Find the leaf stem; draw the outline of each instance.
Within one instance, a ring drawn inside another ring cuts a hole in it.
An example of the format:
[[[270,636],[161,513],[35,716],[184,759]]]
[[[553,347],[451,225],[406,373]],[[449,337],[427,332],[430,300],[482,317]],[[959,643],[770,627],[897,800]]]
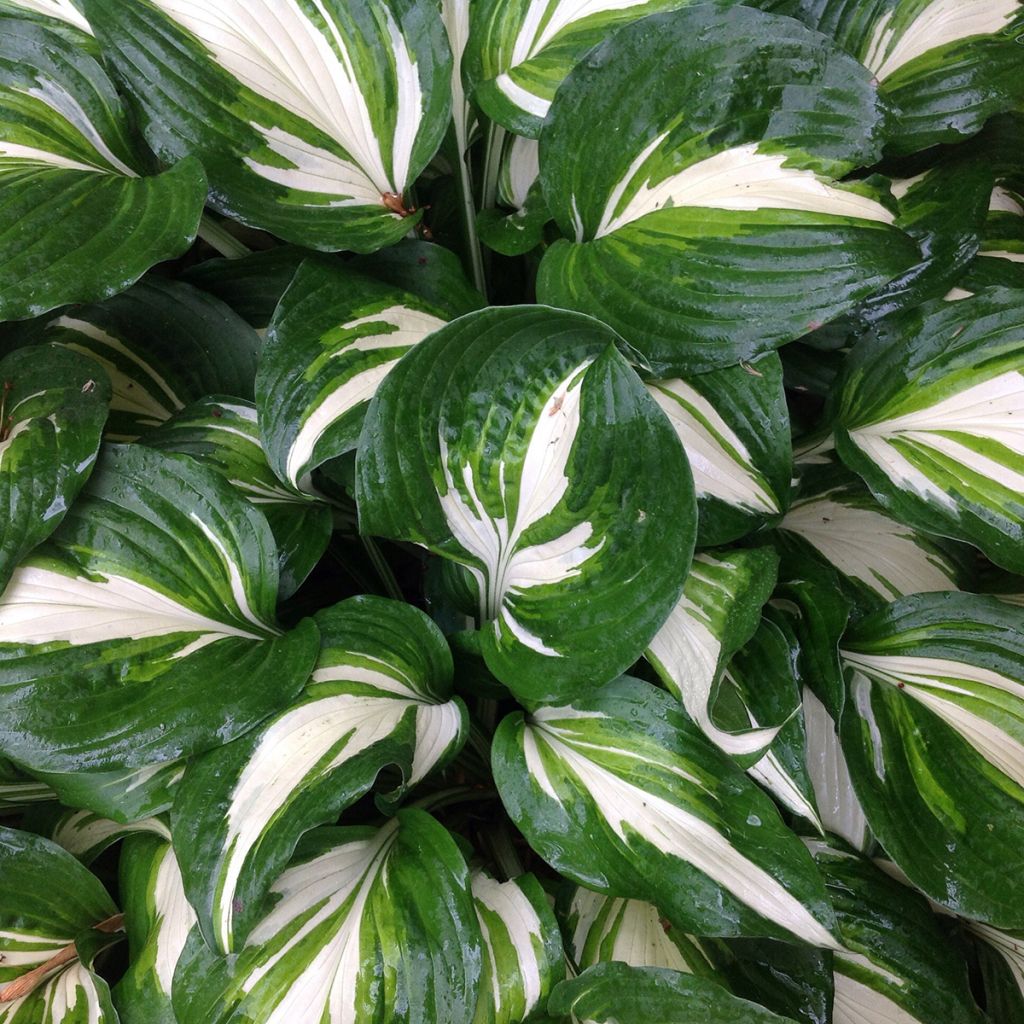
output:
[[[236,259],[251,255],[251,250],[212,217],[204,212],[201,219],[198,231],[198,236],[223,256],[229,259]]]
[[[0,989],[0,1004],[14,1001],[30,994],[47,978],[61,967],[79,958],[76,942],[71,942],[48,960],[12,981]],[[94,925],[93,930],[105,933],[113,933],[124,929],[124,915],[119,913]]]
[[[476,207],[473,193],[471,152],[465,135],[456,118],[452,128],[451,147],[457,169],[456,180],[460,201],[460,216],[466,252],[469,260],[472,280],[478,291],[486,297],[487,289],[482,253],[476,227]]]
[[[364,535],[360,535],[364,548],[380,579],[389,597],[399,601],[404,601],[404,597],[391,568],[384,557],[374,538]]]
[[[508,880],[515,878],[524,873],[524,868],[514,847],[508,827],[507,821],[502,818],[486,833],[486,842],[495,863]]]
[[[434,792],[426,795],[408,806],[423,810],[434,811],[462,803],[479,802],[497,799],[498,795],[494,789],[484,788],[476,786],[456,786]]]

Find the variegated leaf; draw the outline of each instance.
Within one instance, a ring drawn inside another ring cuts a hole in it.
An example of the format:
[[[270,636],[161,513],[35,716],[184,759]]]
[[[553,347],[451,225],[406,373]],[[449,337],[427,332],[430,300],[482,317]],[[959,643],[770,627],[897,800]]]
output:
[[[25,17],[37,16],[58,21],[83,33],[91,35],[91,29],[80,9],[73,0],[0,0],[0,11],[7,11]]]
[[[994,1024],[1014,1024],[1024,1013],[1024,931],[1010,932],[998,930],[979,923],[968,923],[968,930],[974,939],[984,982],[986,1010]]]
[[[110,397],[110,386],[105,374],[88,359],[52,346],[17,349],[0,360],[0,518],[4,522],[0,538],[0,594],[20,560],[55,530],[93,471]]]
[[[311,490],[310,475],[321,464],[355,448],[369,402],[384,379],[406,352],[453,317],[449,310],[341,267],[309,260],[299,270],[277,308],[260,361],[256,387],[261,429],[270,463],[280,479],[293,488]]]
[[[567,74],[590,49],[622,25],[657,12],[683,7],[692,0],[478,0],[472,11],[472,29],[466,59],[466,71],[473,86],[473,98],[489,118],[521,136],[537,138],[556,91]]]
[[[192,152],[201,158],[210,176],[213,203],[221,212],[313,249],[371,251],[399,240],[411,227],[403,196],[440,145],[450,114],[451,58],[436,5],[428,0],[372,0],[356,5],[334,0],[222,0],[213,7],[191,0],[85,0],[85,11],[100,41],[141,108],[143,133],[154,150],[167,160]]]
[[[396,765],[404,779],[393,800],[459,751],[468,727],[466,707],[451,695],[452,658],[441,632],[419,609],[383,598],[359,596],[318,614],[315,620],[321,633],[321,649],[310,683],[292,705],[237,742],[208,753],[189,766],[174,806],[172,824],[177,853],[186,877],[186,888],[210,945],[227,953],[238,947],[272,881],[288,861],[301,835],[318,824],[336,821],[339,812],[367,792],[385,766]]]
[[[107,440],[130,441],[158,426],[192,402],[212,394],[223,394],[251,400],[260,340],[254,331],[222,302],[187,285],[151,276],[122,294],[98,305],[69,307],[57,315],[20,327],[17,339],[26,343],[52,343],[90,357],[109,378],[112,388],[111,410],[105,433]]]
[[[5,758],[0,757],[0,814],[15,812],[37,803],[46,803],[57,800],[56,793],[47,785],[26,774]]]
[[[357,492],[361,531],[416,542],[462,566],[481,626],[480,645],[488,667],[498,679],[524,699],[557,699],[604,682],[636,661],[679,596],[692,551],[696,524],[691,478],[684,454],[669,424],[617,348],[618,336],[587,316],[541,307],[494,308],[462,317],[414,347],[381,384],[367,414],[357,461]]]
[[[782,822],[772,802],[678,710],[671,698],[647,683],[624,677],[569,706],[540,708],[526,721],[521,713],[509,714],[496,732],[493,750],[494,777],[506,809],[534,849],[566,878],[609,895],[654,901],[676,928],[702,935],[763,935],[833,948],[831,911],[807,852]]]
[[[481,976],[481,942],[466,865],[452,837],[434,819],[420,810],[405,810],[379,829],[359,827],[320,829],[305,837],[291,866],[276,881],[262,918],[237,956],[217,959],[193,931],[174,979],[174,1008],[179,1024],[290,1024],[300,1020],[316,1020],[329,1024],[381,1020],[403,1024],[436,1020],[452,1024],[472,1024]]]
[[[103,772],[77,772],[59,773],[36,771],[35,776],[43,783],[67,806],[87,809],[98,816],[126,825],[162,814],[171,808],[177,788],[184,773],[185,764],[183,759],[173,759],[133,769],[122,769]]]
[[[308,621],[285,633],[274,622],[277,577],[276,552],[266,521],[217,474],[184,456],[171,455],[136,446],[112,446],[102,456],[90,482],[49,542],[18,567],[0,601],[0,745],[8,755],[34,770],[61,773],[136,768],[198,752],[242,734],[287,702],[304,685],[316,654],[316,628]]]
[[[125,910],[125,925],[129,947],[129,968],[112,992],[121,1024],[177,1024],[171,1003],[174,972],[197,918],[185,895],[180,869],[168,836],[137,835],[125,840],[119,866],[121,892]]]
[[[134,834],[149,833],[170,841],[170,829],[163,819],[152,817],[129,823],[120,823],[88,811],[64,807],[58,804],[48,804],[31,809],[22,819],[22,827],[54,842],[84,864],[88,865],[110,846]]]
[[[502,149],[497,185],[497,199],[501,208],[481,211],[477,221],[481,239],[487,246],[505,255],[518,255],[528,252],[541,243],[550,215],[545,204],[539,177],[539,145],[537,140],[507,133]]]
[[[953,545],[915,529],[886,513],[858,478],[836,464],[803,467],[793,501],[779,528],[784,549],[796,545],[835,568],[847,593],[860,609],[872,609],[902,596],[918,593],[957,590],[967,576],[965,567],[969,560]]]
[[[750,365],[729,367],[689,378],[649,382],[648,389],[673,424],[687,454],[693,474],[699,509],[698,546],[731,542],[777,519],[785,510],[792,472],[792,449],[789,419],[783,388],[781,360],[771,352]]]
[[[471,878],[471,888],[482,940],[483,966],[478,1003],[472,1024],[516,1024],[529,1019],[545,1006],[551,990],[565,971],[562,944],[558,926],[544,890],[532,875],[523,875],[502,884],[483,871],[475,871]]]
[[[806,740],[806,765],[813,789],[815,803],[823,829],[840,837],[860,851],[866,851],[872,843],[872,839],[865,814],[856,793],[839,739],[836,723],[824,705],[809,687],[803,689],[802,710]]]
[[[849,691],[839,730],[853,782],[870,826],[889,856],[918,888],[937,903],[960,914],[1002,928],[1024,927],[1024,888],[1017,872],[1006,872],[1007,857],[1015,857],[1024,823],[1024,650],[1020,611],[991,597],[950,593],[903,598],[861,621],[844,636],[842,653]]]
[[[761,609],[774,587],[778,558],[769,547],[698,553],[693,560],[681,598],[647,648],[645,656],[705,735],[727,753],[748,755],[768,747],[778,728],[746,728],[734,734],[715,722],[713,713],[722,674],[731,656],[752,637],[760,621]]]
[[[759,356],[840,315],[919,259],[916,245],[893,225],[894,213],[867,184],[837,184],[852,169],[879,159],[884,111],[866,68],[798,23],[743,6],[700,4],[626,25],[571,71],[554,102],[540,142],[541,179],[548,207],[566,237],[547,249],[537,277],[538,300],[597,315],[642,352],[656,377],[685,377]]]
[[[1021,309],[1022,292],[994,288],[962,302],[932,302],[882,328],[855,348],[848,359],[836,402],[836,450],[845,463],[863,477],[880,503],[901,522],[917,529],[973,543],[998,564],[1016,571],[1024,570],[1024,418],[1018,417],[1024,398],[1024,314]]]
[[[634,967],[621,963],[603,963],[590,968],[577,978],[562,982],[555,990],[549,1003],[549,1012],[555,1015],[568,1015],[584,1024],[693,1024],[793,1024],[788,1020],[754,1003],[733,996],[724,988],[709,979],[660,968]]]
[[[1024,28],[1024,6],[1017,0],[884,0],[866,5],[856,0],[768,0],[758,5],[791,15],[832,36],[867,66],[877,79],[880,93],[896,110],[889,147],[895,153],[911,153],[942,142],[955,142],[978,131],[992,114],[1019,107],[1024,97],[1024,81],[1020,74],[1020,59],[1015,40]]]
[[[558,905],[566,937],[566,951],[579,972],[602,962],[621,962],[637,967],[657,967],[714,978],[713,968],[697,937],[683,933],[662,916],[655,905],[639,900],[615,898],[581,887],[566,886],[560,896]]]
[[[716,713],[728,725],[767,737],[765,744],[750,757],[734,756],[752,778],[770,793],[779,805],[810,824],[815,831],[822,832],[822,827],[805,761],[806,742],[801,704],[798,640],[784,618],[776,622],[767,617],[760,622],[752,638],[732,656],[725,668]]]
[[[146,175],[146,161],[133,144],[128,116],[114,87],[79,32],[68,33],[64,24],[70,10],[81,16],[70,3],[27,4],[65,15],[65,20],[12,18],[10,6],[0,10],[0,220],[6,227],[0,238],[0,320],[26,319],[72,301],[96,301],[126,288],[155,263],[181,254],[194,239],[206,194],[206,182],[200,162],[188,157],[162,174]]]
[[[103,943],[84,943],[80,936],[99,925],[107,944],[117,939],[118,913],[102,884],[68,853],[44,838],[6,828],[0,828],[0,1024],[117,1024],[106,982],[91,969],[92,955]],[[38,977],[31,974],[78,940],[77,954]]]
[[[329,543],[333,527],[332,511],[326,504],[280,481],[270,468],[257,424],[257,411],[253,403],[223,395],[212,395],[189,405],[144,438],[147,446],[188,455],[216,470],[244,497],[266,517],[278,548],[279,598],[285,599],[294,593],[316,565]]]
[[[841,843],[813,840],[808,843],[824,876],[835,911],[844,946],[833,958],[835,992],[832,1019],[839,1024],[947,1024],[951,1021],[980,1024],[986,1019],[974,1003],[968,982],[966,964],[939,925],[924,898],[881,872],[867,859],[853,853]]]
[[[911,308],[929,300],[943,297],[963,276],[981,244],[993,178],[991,159],[984,149],[971,145],[941,151],[941,158],[921,172],[892,180],[890,189],[897,202],[896,225],[916,241],[922,253],[919,261],[863,301],[852,315],[856,324],[873,323],[898,311]]]

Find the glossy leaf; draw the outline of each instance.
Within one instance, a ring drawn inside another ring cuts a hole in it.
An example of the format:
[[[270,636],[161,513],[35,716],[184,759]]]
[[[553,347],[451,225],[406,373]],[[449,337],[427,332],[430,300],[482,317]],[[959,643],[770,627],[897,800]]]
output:
[[[792,449],[789,419],[783,388],[781,362],[776,354],[769,354],[750,364],[704,373],[686,380],[676,379],[648,383],[648,389],[673,424],[686,452],[693,473],[699,508],[698,543],[701,547],[733,541],[777,519],[785,510],[792,472]]]
[[[805,731],[806,751],[805,762],[813,790],[815,803],[823,829],[843,839],[857,850],[866,851],[873,842],[866,817],[852,782],[849,768],[840,742],[836,723],[825,706],[809,687],[803,689],[802,710]]]
[[[986,1019],[974,1003],[968,983],[966,964],[940,927],[924,898],[880,872],[871,862],[850,852],[842,844],[813,841],[809,844],[828,886],[845,948],[833,954],[835,992],[833,1020],[893,1021],[899,1024],[947,1024],[951,1021],[980,1024]]]
[[[471,888],[482,939],[483,965],[479,998],[473,1024],[517,1024],[530,1018],[547,1003],[548,994],[564,972],[564,958],[558,927],[544,891],[533,875],[523,875],[502,884],[480,870],[471,876]]]
[[[965,559],[949,544],[909,526],[884,511],[857,477],[834,463],[802,468],[799,485],[789,510],[779,526],[784,545],[795,545],[800,553],[807,552],[835,569],[846,592],[861,610],[872,609],[899,597],[916,593],[958,590],[965,578]]]
[[[207,192],[203,169],[195,159],[184,159],[165,172],[147,176],[145,163],[132,140],[128,117],[112,83],[88,48],[48,22],[20,19],[0,10],[0,224],[0,320],[27,319],[69,302],[99,300],[127,288],[154,264],[182,253],[193,241]]]
[[[723,754],[716,750],[666,695],[650,685],[625,676],[569,707],[543,707],[526,720],[517,712],[506,717],[495,735],[493,754],[494,777],[508,813],[536,851],[566,878],[607,894],[655,902],[676,928],[702,935],[760,935],[793,939],[827,947],[833,945],[831,914],[818,877],[803,846],[783,824],[772,802]]]
[[[84,34],[91,34],[91,30],[81,11],[73,0],[0,0],[0,10],[7,10],[22,17],[30,17],[35,16],[60,22]]]
[[[954,142],[979,131],[990,115],[1019,107],[1024,95],[1024,84],[1019,73],[1021,60],[1014,40],[1024,27],[1024,7],[1016,0],[890,0],[865,5],[854,0],[773,0],[768,7],[792,15],[833,36],[868,67],[879,82],[879,91],[897,111],[888,148],[897,153],[913,152],[941,142]]]
[[[714,708],[723,671],[731,656],[752,637],[760,621],[761,609],[773,589],[778,558],[769,547],[698,553],[694,559],[680,600],[650,643],[645,655],[670,691],[680,700],[690,717],[711,741],[729,754],[750,754],[768,747],[778,728],[752,729],[744,725],[739,733],[730,732],[714,721]]]
[[[654,967],[711,977],[715,975],[699,938],[682,932],[661,916],[656,906],[643,901],[610,897],[585,888],[567,886],[560,896],[560,907],[566,938],[566,950],[578,971],[606,962],[622,962],[635,967]]]
[[[5,986],[46,963],[83,934],[98,925],[112,926],[117,910],[101,883],[68,853],[44,838],[0,827],[0,988]],[[84,961],[76,955],[35,984],[25,983],[30,991],[0,1004],[0,1023],[11,1024],[117,1024],[106,982],[91,969],[91,956]]]
[[[740,727],[769,735],[770,741],[751,758],[737,758],[749,775],[762,785],[784,809],[808,822],[818,833],[823,829],[815,803],[812,783],[805,762],[806,737],[802,713],[800,679],[798,675],[799,651],[796,636],[767,618],[762,620],[755,634],[732,658],[724,672],[722,689],[716,710],[727,723],[730,719]]]
[[[401,1024],[435,1021],[472,1024],[481,973],[481,943],[465,861],[448,832],[422,811],[407,809],[381,828],[323,829],[306,836],[292,865],[276,881],[267,911],[238,955],[223,960],[213,956],[193,931],[175,977],[174,1008],[179,1024],[280,1024],[298,1019],[370,1021],[375,1017]]]
[[[5,758],[0,757],[0,813],[15,811],[34,804],[50,802],[56,799],[56,795],[50,787],[26,774]]]
[[[572,1013],[576,1019],[592,1024],[684,1024],[787,1024],[786,1019],[758,1005],[735,997],[719,985],[707,979],[664,969],[631,967],[620,963],[606,963],[590,968],[577,978],[563,982],[557,987],[549,1004],[549,1011],[555,1015]]]
[[[206,754],[189,767],[174,805],[172,821],[177,854],[184,872],[186,889],[210,944],[227,953],[238,947],[271,883],[288,861],[301,835],[316,825],[336,821],[339,812],[368,791],[383,768],[395,764],[404,778],[395,798],[453,756],[463,743],[468,725],[466,709],[459,698],[451,698],[451,655],[441,633],[419,609],[383,598],[359,596],[316,615],[321,636],[321,649],[310,683],[292,705],[240,740]]]
[[[687,376],[757,357],[840,315],[918,259],[915,244],[893,225],[894,214],[868,186],[835,183],[852,169],[876,161],[880,153],[884,112],[866,68],[796,22],[741,6],[702,4],[632,23],[604,41],[567,77],[553,104],[540,146],[541,178],[547,205],[566,238],[548,248],[538,274],[537,293],[540,301],[588,312],[607,322],[642,352],[657,377]]]
[[[1012,1024],[1024,1011],[1024,933],[1000,931],[978,923],[968,925],[970,933],[977,940],[975,944],[984,981],[986,1009],[994,1024]]]
[[[52,346],[16,349],[0,361],[0,516],[4,524],[0,539],[0,593],[20,560],[56,529],[90,475],[98,453],[101,433],[107,415],[110,392],[109,380],[88,359]]]
[[[467,74],[474,87],[472,96],[488,117],[521,136],[537,138],[560,83],[587,51],[623,25],[656,12],[677,9],[691,0],[598,0],[585,3],[564,0],[483,0],[474,5],[470,41],[465,61]]]
[[[837,399],[836,450],[845,463],[863,477],[881,504],[901,522],[911,527],[973,543],[999,565],[1020,572],[1024,564],[1024,423],[1014,418],[1024,400],[1021,292],[993,289],[961,302],[927,304],[858,345],[850,355]]]
[[[25,326],[19,336],[25,342],[51,342],[92,358],[109,378],[112,386],[111,413],[104,433],[108,440],[130,441],[160,425],[191,402],[216,393],[251,399],[260,339],[250,327],[221,302],[189,286],[153,277],[101,304],[68,308],[58,316]]]
[[[164,813],[170,809],[185,768],[184,759],[175,759],[146,765],[140,768],[93,772],[69,772],[59,773],[36,771],[35,775],[52,790],[63,803],[69,806],[87,809],[98,816],[126,825]]]
[[[171,1002],[174,972],[196,920],[195,914],[185,895],[180,871],[173,848],[166,838],[148,835],[136,835],[126,840],[122,850],[119,868],[121,891],[125,909],[125,925],[129,947],[129,968],[112,993],[122,1024],[177,1024]]]
[[[294,488],[310,489],[310,475],[321,463],[355,449],[366,410],[376,390],[404,354],[451,318],[445,309],[346,269],[310,261],[300,268],[277,308],[261,358],[256,388],[262,432],[270,462],[279,478]]]
[[[84,864],[89,865],[110,846],[132,835],[143,833],[152,834],[170,840],[170,830],[162,819],[153,817],[129,823],[120,823],[100,816],[90,811],[73,809],[56,804],[48,804],[31,809],[22,820],[23,827],[52,841]]]
[[[310,248],[369,251],[396,241],[412,227],[402,197],[439,146],[449,118],[451,59],[435,5],[424,0],[376,0],[355,6],[331,0],[311,6],[292,0],[229,0],[213,7],[187,0],[85,0],[85,12],[105,50],[141,109],[141,129],[154,152],[169,161],[190,152],[202,159],[210,177],[213,205],[225,214]]]
[[[316,653],[316,629],[309,621],[284,634],[273,622],[277,585],[276,553],[266,521],[214,472],[188,459],[133,446],[114,446],[104,454],[89,484],[48,544],[20,565],[0,601],[0,744],[9,755],[36,771],[65,772],[140,768],[200,751],[244,733],[289,700],[306,681]]]
[[[844,637],[842,653],[850,692],[839,730],[853,781],[871,828],[888,854],[922,892],[955,912],[1001,928],[1020,928],[1024,922],[1024,897],[1016,873],[1005,870],[1017,855],[1024,821],[1024,650],[1021,639],[1019,611],[990,597],[953,593],[905,597],[860,622]]]
[[[190,404],[147,436],[144,443],[160,450],[190,455],[204,465],[216,470],[245,498],[266,517],[278,548],[279,598],[284,599],[295,592],[324,554],[333,530],[333,516],[327,505],[280,481],[269,466],[257,422],[257,410],[252,403],[222,395],[214,395]]]
[[[679,596],[695,539],[695,507],[689,470],[677,437],[618,349],[615,334],[586,316],[540,307],[490,309],[460,318],[416,346],[385,379],[368,411],[357,460],[357,494],[362,532],[416,542],[462,566],[481,624],[481,651],[492,673],[524,700],[554,699],[599,684],[635,662]]]

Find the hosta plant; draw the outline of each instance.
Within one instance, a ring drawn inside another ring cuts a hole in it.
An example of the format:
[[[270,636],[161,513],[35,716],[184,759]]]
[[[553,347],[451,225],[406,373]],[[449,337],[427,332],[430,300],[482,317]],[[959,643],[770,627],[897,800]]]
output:
[[[1024,1005],[1024,3],[1000,0],[0,0],[0,1024],[1022,1024]]]

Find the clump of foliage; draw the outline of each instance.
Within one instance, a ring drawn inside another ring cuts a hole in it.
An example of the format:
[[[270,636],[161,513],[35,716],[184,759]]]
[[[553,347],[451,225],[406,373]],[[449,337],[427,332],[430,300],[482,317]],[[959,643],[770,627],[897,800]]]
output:
[[[655,1024],[1021,1024],[1024,1012],[1024,4],[1008,0],[0,0],[0,952],[0,1024]]]

